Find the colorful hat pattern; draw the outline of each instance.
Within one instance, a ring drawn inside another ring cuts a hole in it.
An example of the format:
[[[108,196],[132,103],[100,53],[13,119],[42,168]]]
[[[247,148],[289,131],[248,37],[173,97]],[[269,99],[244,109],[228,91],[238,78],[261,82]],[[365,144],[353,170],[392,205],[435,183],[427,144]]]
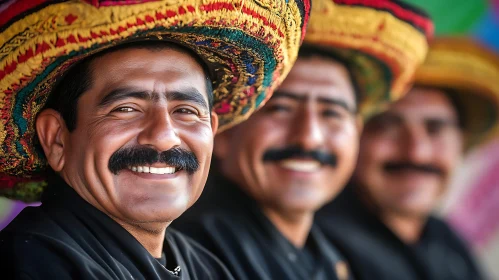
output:
[[[264,104],[287,74],[296,59],[299,47],[304,36],[310,10],[310,0],[157,0],[112,1],[108,0],[67,1],[30,0],[18,0],[0,4],[0,194],[17,199],[28,201],[37,200],[42,190],[40,183],[32,182],[42,180],[46,167],[43,152],[35,148],[34,142],[36,138],[34,124],[38,112],[43,108],[55,82],[71,65],[87,56],[122,43],[151,39],[173,41],[191,49],[207,62],[214,75],[214,107],[220,118],[220,131],[247,119],[251,113]]]
[[[443,37],[434,39],[430,44],[430,48],[426,60],[417,70],[415,76],[415,85],[439,88],[445,90],[456,97],[463,116],[466,148],[479,144],[495,135],[499,132],[499,55],[471,38],[461,37]]]
[[[416,67],[423,62],[428,49],[428,38],[433,36],[434,27],[432,22],[424,12],[411,5],[396,0],[314,0],[312,11],[304,43],[327,51],[347,62],[361,96],[359,107],[361,113],[367,117],[381,110],[388,102],[396,100],[406,93],[411,83]]]

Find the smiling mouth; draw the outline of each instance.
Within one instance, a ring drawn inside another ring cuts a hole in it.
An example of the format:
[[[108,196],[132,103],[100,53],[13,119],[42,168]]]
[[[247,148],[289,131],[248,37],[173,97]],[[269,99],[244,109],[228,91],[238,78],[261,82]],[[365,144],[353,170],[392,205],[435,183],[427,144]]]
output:
[[[166,174],[173,174],[181,170],[181,169],[173,167],[167,166],[169,167],[161,167],[143,166],[132,166],[134,167],[129,167],[128,169],[134,172],[140,173],[159,174],[161,175]]]
[[[279,162],[280,166],[293,171],[302,172],[314,172],[318,171],[321,167],[321,163],[315,160],[303,159],[286,159],[288,160],[283,160]]]

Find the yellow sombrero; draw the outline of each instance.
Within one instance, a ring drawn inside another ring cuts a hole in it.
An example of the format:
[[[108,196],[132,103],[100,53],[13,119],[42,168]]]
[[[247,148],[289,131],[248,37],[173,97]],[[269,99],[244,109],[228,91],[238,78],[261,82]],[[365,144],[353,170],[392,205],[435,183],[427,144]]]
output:
[[[359,107],[361,113],[367,117],[381,110],[385,104],[398,99],[407,92],[412,80],[415,69],[424,61],[428,48],[428,39],[433,33],[433,23],[424,12],[412,6],[396,0],[315,0],[313,5],[304,45],[330,52],[334,56],[347,63],[361,96]]]
[[[440,88],[446,90],[457,98],[463,117],[466,140],[466,146],[469,147],[480,143],[499,131],[499,55],[493,52],[471,38],[461,37],[441,37],[430,43],[430,49],[425,62],[416,72],[414,85]]]
[[[154,39],[178,43],[194,51],[207,63],[213,75],[214,109],[220,117],[220,131],[244,120],[267,100],[289,71],[297,56],[299,47],[304,36],[310,10],[310,0],[288,0],[284,1],[254,0],[138,0],[131,1],[115,0],[83,0],[61,1],[37,0],[14,0],[0,6],[0,195],[28,201],[37,200],[42,190],[46,164],[43,152],[34,145],[36,137],[34,122],[38,113],[44,106],[56,82],[72,65],[88,56],[120,44]]]

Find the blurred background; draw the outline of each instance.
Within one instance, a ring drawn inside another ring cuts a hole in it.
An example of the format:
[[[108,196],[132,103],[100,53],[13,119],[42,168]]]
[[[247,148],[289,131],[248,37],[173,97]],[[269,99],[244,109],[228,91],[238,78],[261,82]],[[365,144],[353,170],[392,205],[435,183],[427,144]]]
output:
[[[451,224],[469,243],[473,248],[484,270],[489,273],[491,279],[499,279],[499,135],[498,139],[475,149],[466,156],[460,168],[456,171],[453,184],[449,187],[447,196],[442,202],[440,212]],[[474,37],[499,53],[499,0],[405,0],[405,1],[424,8],[434,20],[436,29],[436,35],[466,35]]]
[[[456,172],[453,184],[449,188],[447,196],[443,201],[439,211],[472,246],[481,264],[492,279],[499,279],[499,138],[470,152],[463,161],[462,165]],[[431,15],[435,22],[437,35],[468,35],[476,38],[494,50],[499,53],[499,0],[405,0],[405,1],[423,8]],[[27,205],[21,203],[0,198],[0,231]]]

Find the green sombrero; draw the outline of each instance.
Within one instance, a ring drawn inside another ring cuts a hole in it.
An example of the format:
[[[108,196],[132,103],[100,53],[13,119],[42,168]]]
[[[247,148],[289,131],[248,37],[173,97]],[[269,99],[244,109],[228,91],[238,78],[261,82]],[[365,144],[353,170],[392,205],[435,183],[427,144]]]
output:
[[[191,49],[207,62],[214,75],[214,109],[220,117],[220,131],[243,121],[266,101],[288,73],[297,56],[298,50],[304,35],[310,9],[310,0],[267,1],[257,0],[157,0],[129,1],[95,0],[79,1],[17,0],[0,7],[0,83],[0,195],[27,201],[36,201],[43,190],[43,182],[46,166],[43,151],[36,149],[34,143],[36,137],[34,125],[37,114],[44,106],[55,82],[75,63],[88,56],[114,46],[132,41],[156,39],[176,42]]]

